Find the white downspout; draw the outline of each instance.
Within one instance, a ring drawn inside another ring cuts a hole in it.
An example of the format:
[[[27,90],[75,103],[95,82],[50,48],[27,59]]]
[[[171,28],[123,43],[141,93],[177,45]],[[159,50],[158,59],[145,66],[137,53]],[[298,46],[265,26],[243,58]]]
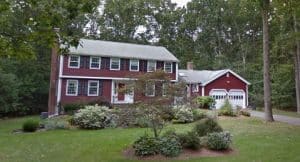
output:
[[[205,86],[202,86],[202,91],[201,96],[205,96],[205,93],[204,95],[205,91]]]
[[[57,102],[56,102],[57,104],[55,110],[55,115],[58,115],[59,111],[58,113],[58,107],[61,101],[61,93],[62,81],[61,77],[62,79],[63,65],[63,61],[64,57],[65,56],[61,55],[59,57],[59,74],[58,78],[57,93]]]

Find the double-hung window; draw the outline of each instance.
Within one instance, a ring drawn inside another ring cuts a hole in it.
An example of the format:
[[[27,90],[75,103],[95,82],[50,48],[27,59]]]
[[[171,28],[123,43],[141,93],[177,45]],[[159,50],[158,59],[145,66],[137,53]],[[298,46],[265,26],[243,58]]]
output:
[[[110,61],[110,70],[120,70],[120,58],[111,58]]]
[[[147,61],[147,72],[154,72],[156,69],[156,61]]]
[[[77,96],[78,92],[78,80],[67,80],[67,84],[66,93],[67,96]]]
[[[100,57],[95,57],[91,56],[90,59],[90,69],[100,69],[101,64],[101,60]]]
[[[139,60],[133,59],[131,59],[130,62],[130,71],[139,71]]]
[[[68,67],[71,68],[79,68],[80,66],[80,56],[78,56],[70,55],[69,58],[69,62]]]
[[[148,82],[146,85],[146,90],[145,88],[146,92],[145,90],[145,95],[151,97],[155,96],[155,84],[151,82]]]
[[[99,92],[99,81],[89,80],[88,83],[88,96],[98,96]]]
[[[199,92],[199,88],[198,84],[192,84],[192,92]]]
[[[164,71],[167,73],[172,73],[172,62],[165,62],[164,65]]]
[[[163,83],[162,86],[162,96],[166,96],[168,92],[168,88],[169,88],[167,83]]]

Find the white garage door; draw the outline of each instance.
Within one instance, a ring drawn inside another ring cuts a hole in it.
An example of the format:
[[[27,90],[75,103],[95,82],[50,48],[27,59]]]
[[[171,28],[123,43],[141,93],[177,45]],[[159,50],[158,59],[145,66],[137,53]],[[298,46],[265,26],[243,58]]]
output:
[[[228,94],[230,103],[232,104],[235,109],[238,106],[243,108],[247,107],[244,105],[246,104],[245,100],[246,102],[245,92],[242,90],[236,89],[238,90],[230,90]]]
[[[218,109],[223,105],[225,100],[227,96],[227,92],[226,90],[218,89],[220,90],[212,89],[209,94],[211,96],[214,98],[216,103],[215,104],[216,109]]]

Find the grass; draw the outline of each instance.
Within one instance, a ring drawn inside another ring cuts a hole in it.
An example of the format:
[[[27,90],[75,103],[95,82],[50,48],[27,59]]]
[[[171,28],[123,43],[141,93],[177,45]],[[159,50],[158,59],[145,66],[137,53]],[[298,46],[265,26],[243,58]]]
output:
[[[277,109],[273,109],[273,114],[279,115],[283,115],[291,117],[295,117],[300,118],[300,114],[296,113],[298,112],[293,111],[289,111]],[[258,111],[263,111],[263,109],[258,109]]]
[[[0,120],[0,162],[21,162],[25,161],[32,162],[40,161],[51,162],[65,162],[84,161],[91,162],[95,161],[100,162],[120,162],[133,161],[125,158],[122,154],[122,150],[130,146],[139,136],[144,134],[147,129],[138,128],[122,129],[122,128],[98,130],[57,130],[42,132],[19,134],[12,134],[13,129],[21,128],[22,124],[28,117],[26,118],[20,118],[5,120]],[[300,152],[300,127],[277,122],[271,123],[265,123],[261,120],[256,118],[221,118],[219,121],[223,128],[232,132],[234,141],[233,148],[238,150],[238,154],[224,157],[217,157],[197,158],[186,160],[192,162],[208,162],[212,161],[233,162],[249,162],[271,162],[282,161],[295,162],[300,161],[299,150]],[[190,130],[193,124],[182,124],[178,125],[168,125],[166,129],[175,129],[179,132],[184,132]]]

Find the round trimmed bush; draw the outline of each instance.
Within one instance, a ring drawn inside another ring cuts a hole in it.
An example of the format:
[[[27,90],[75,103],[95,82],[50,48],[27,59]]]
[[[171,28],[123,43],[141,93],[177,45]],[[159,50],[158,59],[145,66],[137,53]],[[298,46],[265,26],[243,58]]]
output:
[[[134,142],[133,146],[135,153],[135,155],[140,156],[146,156],[158,154],[160,149],[159,148],[160,142],[157,138],[146,136],[148,135],[143,135],[145,136],[142,136],[137,140]]]
[[[185,134],[180,134],[179,137],[181,144],[184,148],[186,148],[194,150],[199,150],[197,149],[201,148],[200,140],[198,136],[195,132],[189,132]]]
[[[34,132],[38,129],[39,125],[39,121],[31,119],[28,120],[23,123],[23,131],[26,132]]]
[[[170,134],[166,136],[164,136],[161,138],[160,139],[160,145],[159,149],[161,154],[165,156],[172,157],[178,156],[181,152],[182,151],[182,147],[179,139],[177,135],[173,134],[174,135]]]
[[[207,139],[207,144],[208,148],[212,149],[213,150],[224,150],[228,149],[231,143],[232,143],[231,134],[228,132],[214,132],[216,133],[212,133],[208,134]]]
[[[193,113],[191,108],[186,106],[187,105],[178,105],[180,106],[176,106],[173,108],[174,114],[174,118],[176,123],[189,123],[194,121],[194,118]]]
[[[214,119],[210,118],[207,118],[203,119],[196,123],[195,127],[194,127],[193,131],[196,132],[199,137],[205,136],[209,133],[216,132],[222,132],[223,130],[219,124]]]

